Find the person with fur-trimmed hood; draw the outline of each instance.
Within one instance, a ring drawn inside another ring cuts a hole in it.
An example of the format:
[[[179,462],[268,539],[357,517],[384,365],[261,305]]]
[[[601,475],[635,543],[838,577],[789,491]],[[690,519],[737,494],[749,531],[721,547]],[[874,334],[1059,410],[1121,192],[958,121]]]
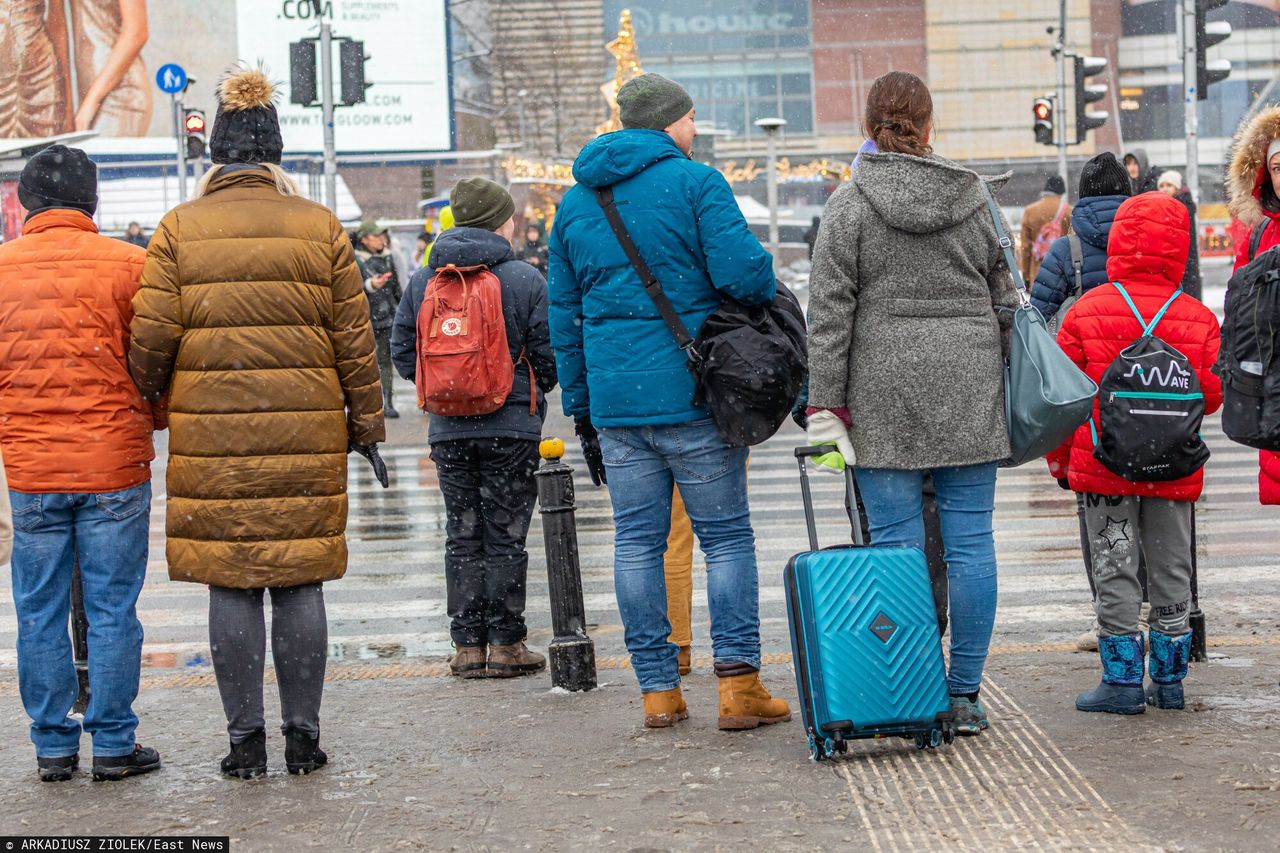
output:
[[[1249,237],[1236,246],[1235,271],[1247,265],[1253,256],[1280,244],[1280,105],[1268,109],[1241,125],[1236,135],[1233,158],[1228,172],[1226,186],[1229,198],[1229,213],[1249,229]],[[1280,453],[1260,451],[1260,499],[1263,504],[1280,505]]]

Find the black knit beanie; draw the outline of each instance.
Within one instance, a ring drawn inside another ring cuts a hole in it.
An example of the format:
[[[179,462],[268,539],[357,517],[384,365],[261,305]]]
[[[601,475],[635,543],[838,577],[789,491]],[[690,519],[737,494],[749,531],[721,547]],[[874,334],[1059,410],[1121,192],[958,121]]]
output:
[[[247,68],[236,71],[222,81],[218,91],[218,107],[212,129],[209,148],[212,162],[216,164],[249,163],[281,163],[283,149],[283,140],[274,100],[276,90],[261,69]]]
[[[677,83],[659,74],[649,73],[628,80],[617,93],[620,120],[624,128],[663,130],[688,114],[694,107],[692,99],[686,90]]]
[[[1044,192],[1059,195],[1065,194],[1066,190],[1065,182],[1060,175],[1055,174],[1048,177],[1044,186]]]
[[[80,210],[93,217],[98,201],[97,167],[84,151],[58,144],[43,149],[28,160],[21,173],[18,188],[18,199],[29,215],[50,209],[60,208]]]
[[[1095,156],[1084,165],[1080,176],[1079,193],[1080,197],[1113,196],[1129,196],[1132,192],[1132,185],[1125,167],[1108,151]]]

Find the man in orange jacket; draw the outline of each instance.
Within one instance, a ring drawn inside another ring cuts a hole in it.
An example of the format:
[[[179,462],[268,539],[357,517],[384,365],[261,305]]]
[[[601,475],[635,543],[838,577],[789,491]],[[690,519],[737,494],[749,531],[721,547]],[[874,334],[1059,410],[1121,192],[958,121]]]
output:
[[[22,172],[17,194],[28,212],[23,237],[0,246],[0,419],[5,426],[0,438],[14,522],[13,591],[16,613],[19,686],[43,782],[69,780],[77,768],[82,725],[68,715],[79,692],[67,630],[73,562],[78,555],[88,624],[90,699],[82,727],[93,737],[93,778],[109,781],[158,769],[160,754],[135,742],[137,719],[131,707],[138,691],[143,630],[134,610],[146,574],[154,413],[130,379],[127,362],[133,296],[137,289],[146,253],[136,246],[99,235],[92,217],[97,205],[97,166],[81,151],[56,144],[34,155]]]

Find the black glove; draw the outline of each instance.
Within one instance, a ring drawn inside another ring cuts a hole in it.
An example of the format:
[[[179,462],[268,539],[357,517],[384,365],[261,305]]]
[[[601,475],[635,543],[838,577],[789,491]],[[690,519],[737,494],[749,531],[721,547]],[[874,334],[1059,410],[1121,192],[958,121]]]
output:
[[[808,430],[807,406],[798,406],[793,408],[790,415],[793,421],[802,429]]]
[[[575,418],[575,433],[579,437],[588,471],[592,481],[595,486],[607,485],[607,478],[597,431],[592,424],[589,417]]]
[[[383,488],[389,488],[389,478],[386,466],[378,451],[377,444],[363,445],[349,442],[349,452],[353,451],[366,458],[372,467],[375,475]]]
[[[1068,478],[1058,478],[1057,481],[1058,484],[1063,490],[1072,491]]]

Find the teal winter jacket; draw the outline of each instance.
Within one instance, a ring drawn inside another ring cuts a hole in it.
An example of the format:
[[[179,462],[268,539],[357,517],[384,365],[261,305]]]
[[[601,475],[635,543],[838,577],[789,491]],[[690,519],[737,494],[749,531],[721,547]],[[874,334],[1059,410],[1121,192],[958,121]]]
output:
[[[706,408],[693,405],[694,382],[684,355],[642,286],[596,200],[595,188],[612,185],[619,212],[640,252],[693,336],[727,296],[746,304],[768,304],[776,292],[771,257],[750,231],[725,178],[715,169],[687,158],[665,132],[634,129],[607,134],[586,145],[573,165],[577,184],[565,194],[549,240],[549,320],[565,414],[574,418],[590,415],[595,425],[607,427],[677,424],[710,417]]]

